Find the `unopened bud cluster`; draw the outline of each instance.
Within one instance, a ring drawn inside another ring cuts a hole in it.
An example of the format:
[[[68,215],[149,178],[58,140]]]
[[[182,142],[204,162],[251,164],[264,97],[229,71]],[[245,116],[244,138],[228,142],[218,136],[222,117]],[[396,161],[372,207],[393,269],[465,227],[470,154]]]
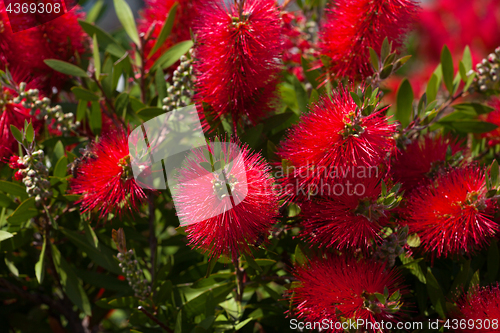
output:
[[[18,158],[15,164],[15,166],[20,169],[16,173],[15,177],[23,182],[26,187],[26,191],[29,196],[35,198],[35,203],[37,206],[43,203],[47,203],[51,198],[53,194],[50,188],[49,174],[48,169],[43,162],[44,157],[44,153],[41,149],[23,157]],[[11,167],[13,166],[11,162]]]
[[[30,89],[26,91],[26,83],[22,82],[19,86],[20,91],[19,96],[14,99],[14,103],[21,103],[22,106],[30,109],[30,115],[35,116],[38,120],[44,119],[47,125],[62,132],[63,136],[67,134],[71,131],[76,129],[81,124],[77,121],[73,122],[74,115],[70,112],[68,113],[64,113],[60,105],[50,107],[50,99],[46,97],[40,99],[39,93],[38,89]]]
[[[134,259],[134,251],[131,249],[127,251],[119,254],[118,253],[117,258],[120,262],[119,264],[129,284],[133,288],[136,297],[143,299],[147,298],[151,292],[151,288],[148,284],[148,281],[144,277],[142,269],[139,268],[137,260]]]
[[[178,108],[187,106],[193,96],[195,77],[194,79],[193,72],[192,59],[193,49],[190,50],[191,60],[185,56],[180,57],[180,64],[174,72],[173,75],[172,84],[167,89],[168,97],[163,99],[163,109],[166,111],[172,111]]]
[[[386,262],[389,267],[393,267],[395,265],[395,261],[397,257],[404,253],[404,248],[407,243],[408,232],[406,228],[398,232],[394,232],[386,238],[384,240],[381,245],[377,247],[376,251],[373,253],[373,257],[375,260],[382,261]]]
[[[498,88],[498,84],[500,75],[500,47],[497,47],[494,53],[489,54],[487,58],[483,59],[482,62],[476,65],[476,76],[473,83],[469,89],[471,92],[476,91],[484,92]]]

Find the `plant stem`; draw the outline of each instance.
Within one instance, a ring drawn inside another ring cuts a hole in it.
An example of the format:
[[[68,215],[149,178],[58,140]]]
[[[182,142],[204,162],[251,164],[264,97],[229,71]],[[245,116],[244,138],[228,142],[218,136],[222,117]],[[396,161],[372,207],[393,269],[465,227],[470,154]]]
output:
[[[240,261],[237,255],[233,251],[232,258],[232,262],[235,268],[236,282],[236,297],[235,299],[237,303],[238,315],[238,317],[241,317],[243,313],[242,304],[243,295],[244,289],[244,272],[243,268],[240,267]]]
[[[151,256],[151,277],[153,282],[155,278],[156,262],[157,243],[157,239],[155,233],[155,216],[154,197],[153,193],[148,193],[149,223],[149,241]],[[154,289],[152,293],[155,293]]]
[[[170,333],[173,333],[174,331],[168,327],[152,314],[145,309],[144,307],[140,306],[137,308],[149,318],[157,324],[164,330]]]

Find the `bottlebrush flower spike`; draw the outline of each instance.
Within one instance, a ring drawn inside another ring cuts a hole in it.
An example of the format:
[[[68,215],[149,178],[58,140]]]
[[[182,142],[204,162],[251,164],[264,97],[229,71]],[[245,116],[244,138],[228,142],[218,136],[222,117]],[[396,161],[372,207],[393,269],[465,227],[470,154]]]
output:
[[[145,10],[140,15],[138,22],[138,32],[146,34],[152,29],[150,37],[144,46],[144,51],[147,57],[153,48],[170,11],[174,4],[179,2],[173,27],[169,36],[158,50],[151,57],[147,59],[145,66],[147,71],[164,52],[177,43],[191,39],[190,31],[196,12],[197,5],[200,0],[145,0]]]
[[[473,325],[467,325],[465,329],[460,329],[456,332],[498,332],[500,323],[500,289],[497,281],[497,286],[478,287],[474,288],[461,298],[457,303],[458,308],[453,315],[453,317],[460,320],[464,320],[470,324],[473,320]]]
[[[410,190],[422,183],[428,181],[449,166],[450,161],[446,162],[448,151],[452,156],[462,150],[459,142],[450,138],[439,135],[435,136],[427,135],[424,137],[413,141],[404,148],[398,156],[395,156],[391,170],[395,181],[401,182],[404,189]]]
[[[44,63],[44,59],[55,59],[75,63],[77,53],[80,58],[89,48],[88,37],[78,23],[78,19],[84,18],[84,14],[77,11],[81,8],[77,6],[65,14],[43,24],[30,29],[21,31],[14,34],[8,20],[3,2],[0,5],[0,68],[4,69],[7,65],[11,72],[29,73],[29,77],[25,80],[37,82],[37,88],[50,95],[53,87],[60,89],[67,80],[67,76],[55,71]]]
[[[384,206],[382,202],[378,202],[381,192],[381,177],[377,174],[368,175],[364,178],[358,178],[348,177],[322,184],[320,191],[322,196],[305,202],[301,205],[302,223],[303,229],[302,236],[308,241],[321,247],[333,247],[341,251],[351,250],[355,251],[359,249],[367,253],[369,248],[377,241],[381,239],[378,232],[389,222],[387,218],[389,207]],[[370,171],[378,172],[376,168]]]
[[[79,201],[81,203],[83,212],[92,211],[96,209],[100,211],[98,216],[102,217],[108,213],[113,212],[120,214],[127,210],[135,209],[146,197],[144,192],[134,179],[130,164],[130,159],[127,136],[123,131],[108,132],[99,142],[91,144],[83,154],[83,155],[73,166],[73,178],[71,182],[72,193],[83,195]]]
[[[314,259],[303,265],[295,267],[294,275],[299,281],[299,286],[293,289],[292,301],[298,317],[308,322],[323,322],[326,318],[328,322],[339,323],[350,320],[354,322],[359,318],[371,323],[386,321],[396,322],[400,316],[400,309],[403,304],[400,300],[401,295],[407,292],[401,284],[403,280],[394,269],[389,269],[382,263],[361,260],[357,262],[354,258],[336,257],[326,259]],[[341,326],[330,325],[324,332],[344,332]],[[380,330],[372,330],[377,333]]]
[[[242,119],[253,123],[266,114],[272,107],[271,103],[276,95],[276,86],[281,68],[280,59],[283,47],[280,16],[274,0],[242,0],[237,4],[226,5],[218,1],[208,1],[199,7],[199,19],[195,24],[195,31],[196,37],[194,70],[197,80],[197,93],[194,99],[199,103],[205,103],[207,107],[208,117],[212,119],[230,116],[234,126]]]
[[[474,165],[455,169],[439,175],[432,183],[418,187],[412,192],[407,205],[407,223],[410,229],[410,233],[417,233],[421,241],[421,247],[433,257],[446,257],[459,254],[470,253],[487,244],[489,239],[499,230],[498,224],[492,220],[493,201],[486,198],[486,190],[485,171],[481,168]]]
[[[347,89],[341,87],[331,96],[324,96],[311,107],[311,112],[302,115],[300,122],[294,126],[288,131],[286,140],[281,143],[277,153],[281,158],[287,160],[289,165],[284,168],[285,176],[280,179],[287,195],[293,198],[299,196],[300,189],[305,188],[307,192],[309,187],[320,186],[320,182],[326,178],[323,176],[325,169],[329,179],[331,173],[343,173],[358,169],[376,168],[395,148],[395,142],[396,124],[388,124],[388,118],[384,115],[386,108],[381,109],[366,116],[362,115],[362,111],[358,108]]]
[[[279,205],[279,198],[270,173],[270,167],[258,154],[252,153],[246,145],[241,146],[240,150],[235,148],[236,142],[232,139],[230,144],[225,143],[211,142],[208,146],[216,160],[219,155],[224,156],[214,164],[224,165],[224,172],[220,169],[214,173],[204,168],[212,163],[206,150],[202,149],[194,150],[187,160],[187,164],[180,170],[178,180],[179,185],[176,190],[175,201],[178,217],[185,223],[193,223],[186,228],[190,245],[203,251],[216,258],[222,254],[236,256],[243,253],[249,253],[251,245],[267,240],[267,234],[271,226],[276,223]],[[218,147],[221,153],[217,153]]]
[[[23,129],[25,121],[33,122],[35,131],[38,132],[41,126],[40,122],[36,121],[30,114],[30,110],[22,106],[22,103],[14,103],[12,100],[13,96],[10,90],[2,88],[3,92],[0,92],[0,101],[4,102],[0,104],[0,163],[5,163],[7,158],[13,153],[18,153],[18,143],[13,136],[11,132],[10,125],[17,127],[19,129]]]
[[[374,73],[370,65],[369,46],[379,53],[385,36],[393,44],[393,48],[399,48],[402,44],[403,37],[414,20],[419,6],[412,0],[337,0],[327,14],[326,22],[320,31],[320,38],[319,45],[321,54],[331,58],[331,63],[328,69],[332,75],[338,78],[346,77],[352,80],[361,80]]]

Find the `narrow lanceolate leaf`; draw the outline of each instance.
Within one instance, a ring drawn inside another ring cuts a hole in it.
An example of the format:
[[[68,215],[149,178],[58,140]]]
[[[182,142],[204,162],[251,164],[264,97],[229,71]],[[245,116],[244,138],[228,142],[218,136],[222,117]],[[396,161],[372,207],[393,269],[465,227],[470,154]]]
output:
[[[152,56],[163,44],[170,34],[173,26],[176,13],[178,5],[177,1],[171,8],[166,19],[158,37],[153,47],[148,56],[148,58]]]
[[[14,125],[10,125],[10,129],[12,134],[14,137],[18,142],[22,143],[23,139],[23,135],[21,131],[16,127]]]
[[[454,75],[453,60],[450,52],[446,44],[443,48],[441,55],[441,64],[442,68],[443,80],[447,89],[450,94],[453,92],[453,81]]]
[[[125,31],[134,43],[139,46],[140,45],[140,41],[133,14],[129,6],[125,0],[113,0],[117,16],[123,27]]]
[[[48,60],[44,60],[45,64],[46,64],[53,69],[64,74],[72,76],[81,77],[88,77],[86,71],[79,67],[70,63],[54,59],[46,59]]]
[[[407,127],[410,124],[412,115],[413,107],[413,102],[414,96],[413,91],[411,85],[407,79],[405,78],[401,84],[398,90],[397,95],[397,107],[395,116],[397,120],[401,122],[403,128]]]
[[[95,33],[93,36],[93,55],[95,74],[96,78],[98,79],[100,75],[101,68],[101,64],[99,51],[97,37]]]
[[[39,259],[35,266],[35,272],[37,279],[40,284],[43,282],[45,268],[44,270],[44,260],[47,242],[47,238],[45,236],[42,248]]]
[[[167,68],[172,65],[178,60],[179,60],[181,56],[187,53],[189,49],[193,46],[193,42],[190,40],[184,41],[174,45],[166,51],[163,55],[159,57],[151,67],[150,71],[154,71],[158,68]]]
[[[8,239],[14,236],[14,235],[8,232],[4,231],[1,231],[0,229],[0,242],[4,240]]]

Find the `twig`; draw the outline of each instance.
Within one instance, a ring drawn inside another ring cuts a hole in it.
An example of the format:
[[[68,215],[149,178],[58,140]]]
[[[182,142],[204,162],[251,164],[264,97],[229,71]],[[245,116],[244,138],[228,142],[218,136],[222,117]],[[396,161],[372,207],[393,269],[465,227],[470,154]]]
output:
[[[240,262],[238,257],[236,253],[234,251],[232,254],[232,262],[235,268],[236,282],[236,299],[238,312],[238,316],[241,316],[243,312],[242,309],[242,303],[244,288],[244,271],[240,266]]]
[[[145,309],[144,307],[140,306],[137,308],[149,318],[161,327],[161,328],[170,333],[171,333],[175,332],[164,324],[152,314]]]

